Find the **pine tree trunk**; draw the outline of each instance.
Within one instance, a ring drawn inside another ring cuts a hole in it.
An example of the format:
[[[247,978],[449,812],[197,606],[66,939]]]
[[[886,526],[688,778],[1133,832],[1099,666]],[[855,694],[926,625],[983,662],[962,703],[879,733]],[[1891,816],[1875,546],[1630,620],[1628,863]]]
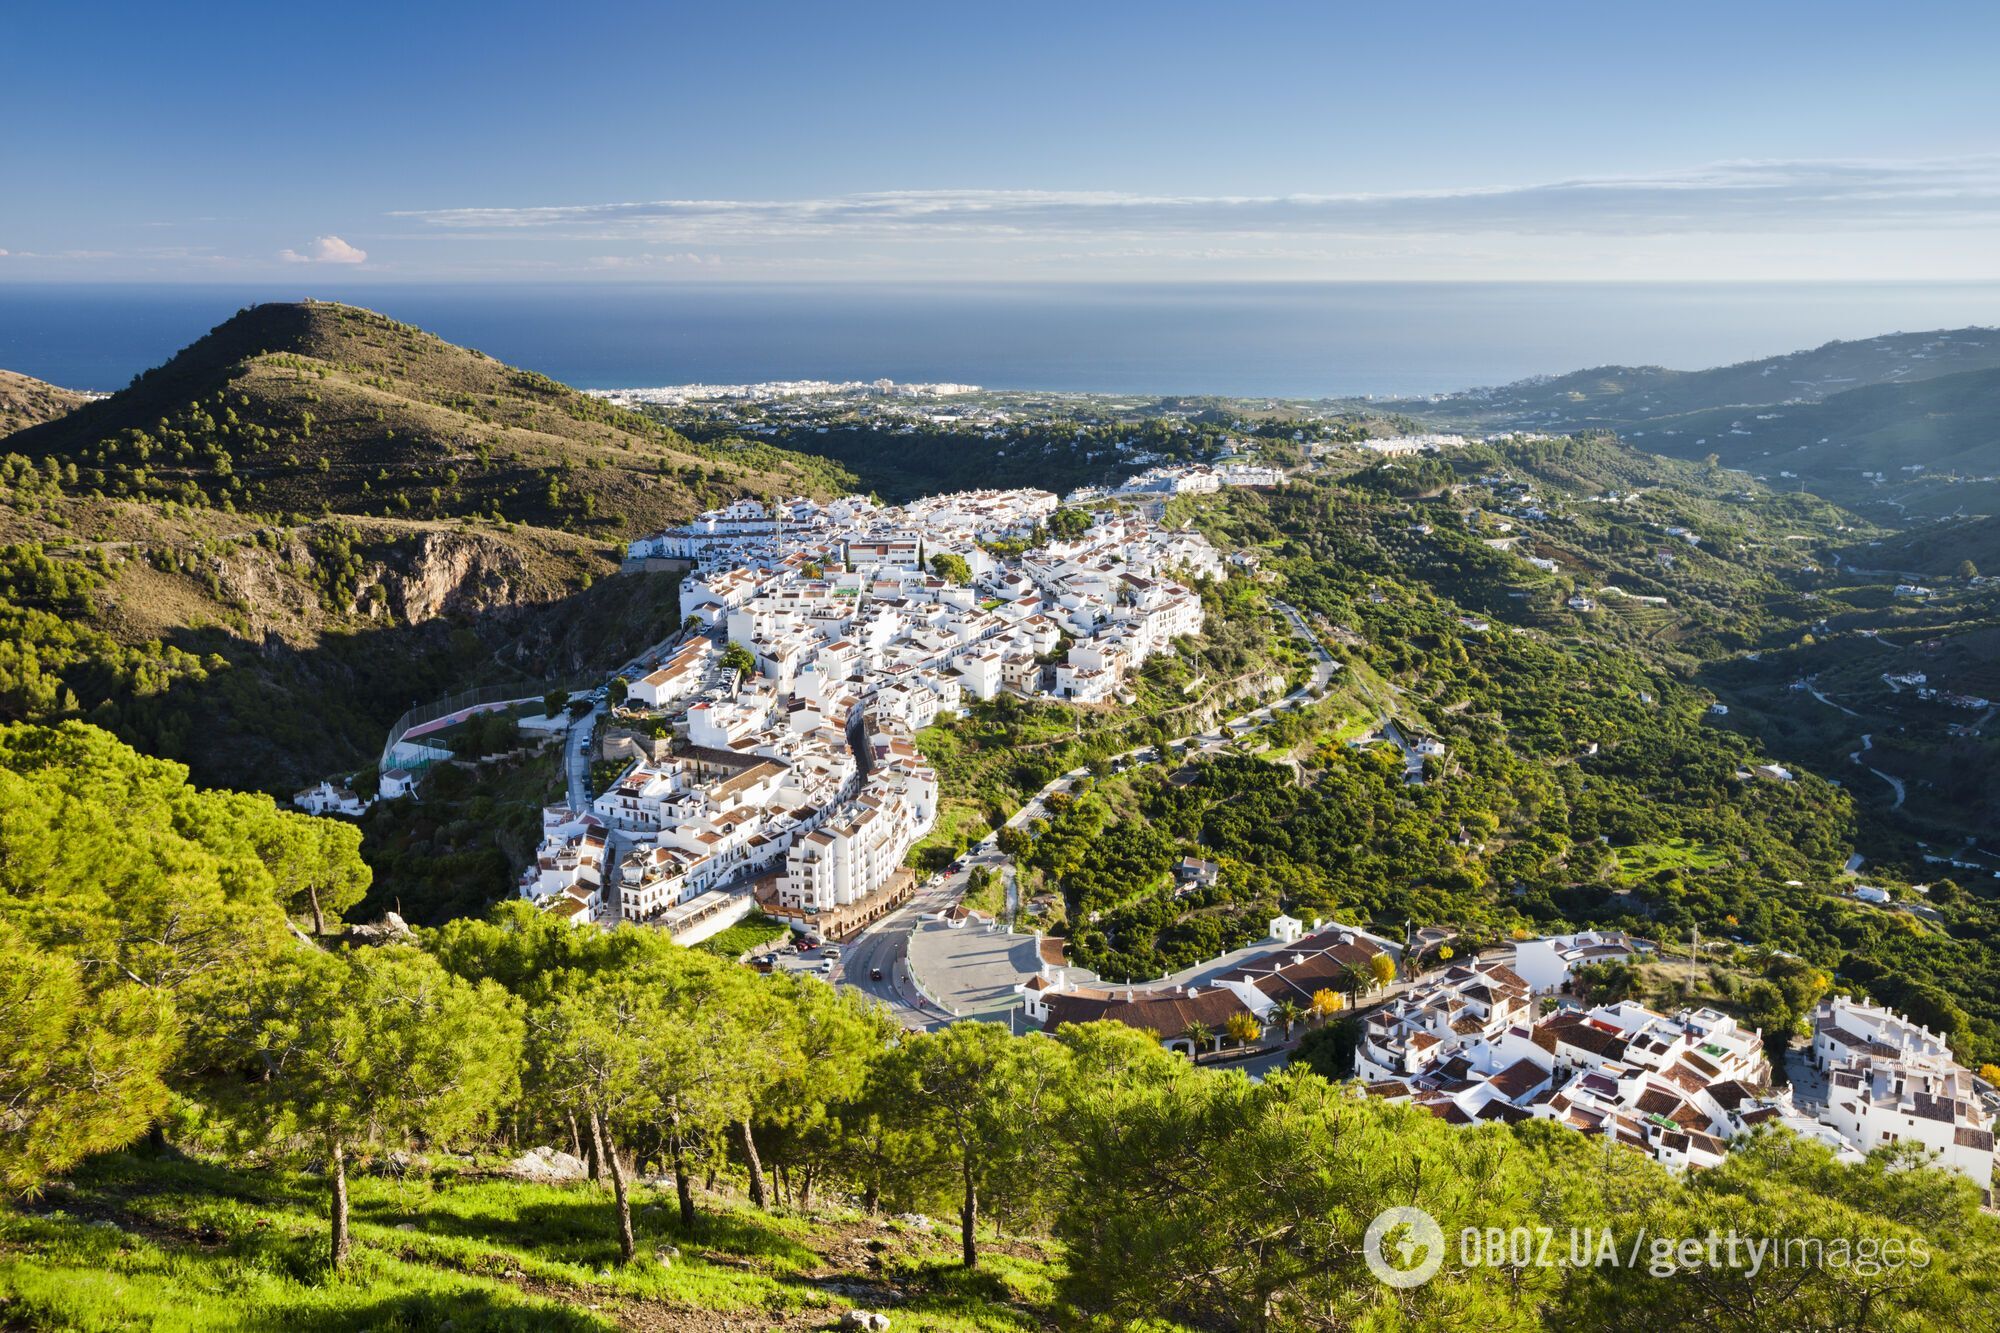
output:
[[[684,1230],[691,1231],[695,1224],[696,1216],[683,1140],[680,1130],[680,1115],[675,1111],[671,1123],[670,1145],[681,1223]]]
[[[572,1154],[580,1159],[586,1155],[576,1117],[573,1111],[568,1111],[566,1114],[572,1141]]]
[[[324,920],[317,885],[309,886],[309,897],[314,924],[314,934],[317,938],[325,934]]]
[[[764,1175],[749,1118],[745,1117],[738,1122],[741,1142],[748,1170],[750,1195],[754,1205],[761,1209],[768,1206]]]
[[[618,1224],[620,1249],[623,1262],[630,1263],[634,1258],[636,1246],[624,1172],[613,1146],[603,1154],[612,1181]],[[604,1132],[600,1116],[593,1110],[591,1116],[594,1142],[609,1146],[609,1136]]]
[[[344,1266],[349,1256],[351,1245],[349,1226],[349,1204],[343,1144],[330,1137],[327,1168],[329,1181],[332,1264],[336,1269]]]
[[[600,1116],[593,1112],[590,1118],[591,1137],[586,1145],[586,1154],[589,1180],[601,1182],[603,1178],[606,1153],[606,1137]]]
[[[877,1213],[880,1207],[880,1188],[878,1180],[871,1178],[866,1188],[863,1201],[865,1211],[871,1216]]]
[[[962,1168],[964,1193],[961,1212],[962,1252],[964,1266],[968,1268],[977,1267],[977,1253],[975,1236],[978,1210],[977,1192],[969,1156],[963,1160]]]
[[[798,1193],[798,1207],[804,1209],[808,1207],[816,1175],[812,1166],[809,1164],[801,1169]]]

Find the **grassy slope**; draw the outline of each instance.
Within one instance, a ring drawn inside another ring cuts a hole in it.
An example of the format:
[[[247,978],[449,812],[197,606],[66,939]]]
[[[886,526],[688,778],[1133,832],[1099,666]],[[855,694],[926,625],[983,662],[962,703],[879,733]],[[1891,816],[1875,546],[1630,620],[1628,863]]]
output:
[[[1045,1326],[1051,1268],[1040,1248],[1012,1241],[995,1243],[987,1272],[968,1276],[955,1267],[956,1229],[942,1223],[928,1233],[828,1205],[810,1213],[758,1212],[730,1199],[708,1196],[697,1231],[682,1233],[667,1190],[640,1184],[633,1204],[643,1261],[619,1268],[609,1191],[588,1184],[546,1185],[447,1170],[430,1182],[363,1175],[352,1182],[357,1257],[346,1274],[327,1274],[323,1181],[291,1172],[231,1170],[197,1161],[118,1154],[99,1160],[31,1205],[0,1215],[0,1327],[40,1330],[403,1329],[713,1330],[825,1328],[850,1306],[892,1311],[896,1330],[1018,1330]],[[665,1265],[651,1257],[671,1247],[681,1254]]]
[[[86,401],[82,395],[12,371],[0,370],[0,436],[60,417]]]

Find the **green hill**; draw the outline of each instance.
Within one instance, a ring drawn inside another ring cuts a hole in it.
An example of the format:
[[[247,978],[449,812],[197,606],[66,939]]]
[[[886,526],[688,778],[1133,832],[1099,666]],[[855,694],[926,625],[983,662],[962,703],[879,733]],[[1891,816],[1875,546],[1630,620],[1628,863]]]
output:
[[[1816,403],[1775,403],[1756,408],[1716,408],[1658,419],[1627,433],[1629,438],[1659,452],[1685,457],[1716,455],[1724,465],[1746,469],[1781,486],[1793,479],[1805,488],[1842,503],[1880,505],[1925,514],[1971,509],[1991,513],[2000,494],[1994,479],[2000,472],[2000,368],[1934,377],[1913,383],[1882,383],[1838,393]]]
[[[1454,413],[1486,423],[1525,425],[1536,421],[1551,429],[1622,426],[1683,413],[1742,405],[1820,401],[1865,385],[1909,383],[1973,370],[2000,369],[2000,329],[1969,327],[1826,343],[1820,347],[1696,371],[1610,365],[1454,394],[1432,403],[1388,404],[1391,409]]]
[[[203,781],[280,792],[370,761],[388,723],[412,703],[476,686],[508,684],[536,694],[549,682],[612,666],[664,635],[679,618],[671,575],[617,575],[625,539],[736,496],[839,492],[850,480],[832,464],[762,445],[701,446],[609,404],[361,309],[313,302],[245,310],[120,392],[6,438],[0,485],[0,721],[87,717],[147,751],[187,761]]]
[[[1807,490],[1894,527],[1913,520],[2000,512],[2000,330],[1974,327],[1831,343],[1815,349],[1700,371],[1608,366],[1386,407],[1441,425],[1557,434],[1611,429],[1650,452],[1687,459],[1714,459],[1782,489]]]
[[[828,493],[847,480],[829,464],[762,446],[699,447],[664,427],[528,370],[514,368],[375,313],[339,304],[311,302],[247,308],[120,392],[9,439],[10,450],[77,466],[81,486],[111,495],[274,513],[341,513],[414,518],[484,515],[612,537],[650,531],[707,506],[746,494]]]

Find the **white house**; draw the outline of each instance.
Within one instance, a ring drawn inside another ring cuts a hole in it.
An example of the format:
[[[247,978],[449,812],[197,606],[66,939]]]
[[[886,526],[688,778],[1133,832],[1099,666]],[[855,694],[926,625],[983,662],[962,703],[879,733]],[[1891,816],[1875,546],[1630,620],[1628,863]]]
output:
[[[1560,991],[1570,980],[1576,968],[1593,963],[1626,959],[1634,956],[1636,951],[1629,937],[1620,931],[1586,932],[1519,941],[1515,947],[1514,971],[1539,995]]]
[[[365,813],[371,803],[343,784],[337,785],[329,780],[324,780],[315,786],[296,793],[292,799],[294,805],[313,815],[341,815],[357,817]]]
[[[1887,1144],[1914,1142],[1936,1155],[1937,1164],[1965,1176],[1984,1191],[1991,1191],[1994,1158],[1993,1121],[1983,1110],[1970,1073],[1957,1065],[1943,1037],[1884,1007],[1835,996],[1821,1002],[1813,1014],[1812,1062],[1828,1074],[1827,1104],[1818,1118],[1864,1152]]]

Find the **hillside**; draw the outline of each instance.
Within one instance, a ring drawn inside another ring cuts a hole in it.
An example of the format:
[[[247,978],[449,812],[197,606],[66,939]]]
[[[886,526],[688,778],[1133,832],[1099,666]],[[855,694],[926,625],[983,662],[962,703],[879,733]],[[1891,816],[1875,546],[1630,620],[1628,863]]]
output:
[[[1972,561],[1976,571],[2000,572],[2000,517],[1990,516],[1962,521],[1942,521],[1911,529],[1891,538],[1866,543],[1841,552],[1843,561],[1852,568],[1937,577],[1960,575],[1964,561]]]
[[[73,410],[87,400],[84,396],[16,372],[0,370],[0,437],[38,424],[53,420]]]
[[[1001,1242],[992,1274],[962,1273],[950,1224],[867,1215],[843,1204],[771,1213],[754,1209],[733,1193],[700,1196],[715,1214],[693,1238],[667,1220],[672,1184],[641,1187],[636,1225],[651,1262],[620,1266],[610,1191],[588,1181],[538,1182],[460,1168],[419,1184],[381,1170],[353,1181],[357,1240],[368,1249],[368,1273],[345,1281],[322,1274],[325,1223],[319,1185],[310,1175],[271,1170],[232,1170],[216,1162],[115,1153],[51,1188],[46,1203],[0,1217],[0,1322],[9,1328],[368,1329],[559,1330],[563,1333],[828,1329],[850,1308],[890,1308],[896,1333],[1020,1333],[1049,1325],[1055,1246],[1037,1237]]]
[[[396,941],[393,926],[307,935],[307,897],[347,914],[367,880],[351,827],[284,812],[261,799],[188,787],[183,772],[70,723],[57,729],[0,727],[0,888],[17,907],[0,926],[0,1098],[0,1326],[12,1330],[584,1330],[889,1329],[896,1333],[1007,1333],[1036,1329],[1321,1333],[1328,1328],[1712,1329],[1716,1273],[1729,1299],[1759,1316],[1729,1327],[1930,1329],[1941,1311],[1982,1308],[2000,1232],[1972,1180],[1923,1167],[1919,1143],[1887,1143],[1859,1162],[1780,1130],[1737,1135],[1719,1164],[1679,1171],[1618,1139],[1526,1114],[1477,1126],[1335,1083],[1356,1026],[1332,992],[1283,1070],[1187,1061],[1146,1029],[1102,1020],[1021,1035],[990,1021],[906,1031],[863,993],[809,976],[758,973],[636,926],[580,931],[521,902]],[[1858,1237],[1925,1262],[1856,1287],[1842,1264],[1717,1268],[1464,1261],[1412,1286],[1385,1285],[1357,1238],[1387,1205],[1422,1208],[1444,1235],[1712,1236],[1736,1226],[1831,1253]],[[1735,983],[1780,961],[1726,944],[1713,951],[1701,997],[1795,1024],[1777,984]],[[1245,834],[1282,847],[1302,830],[1283,777],[1238,816]],[[1793,958],[1778,972],[1808,1004],[1832,979]],[[1240,757],[1213,766],[1247,786],[1266,765]],[[1653,887],[1661,897],[1700,897],[1671,869]],[[1683,856],[1688,877],[1712,878],[1725,858]],[[1695,969],[1648,982],[1680,994]]]
[[[315,303],[244,310],[121,392],[9,437],[0,467],[0,585],[0,721],[89,717],[145,750],[188,762],[202,781],[279,792],[370,761],[387,725],[410,704],[480,685],[517,684],[524,693],[616,663],[665,634],[679,618],[672,575],[617,575],[624,539],[739,495],[838,491],[848,479],[829,464],[760,445],[703,447],[599,400],[360,309]]]
[[[1440,426],[1559,433],[1606,428],[1655,453],[1690,459],[1713,458],[1782,489],[1808,490],[1892,526],[1911,520],[1995,513],[2000,501],[2000,330],[1967,328],[1830,343],[1815,349],[1693,372],[1647,367],[1608,366],[1387,407]]]
[[[1859,386],[1910,383],[1961,372],[2000,368],[2000,330],[1972,326],[1962,329],[1892,334],[1861,340],[1829,342],[1820,347],[1693,372],[1658,367],[1604,366],[1450,395],[1433,403],[1390,404],[1400,410],[1456,412],[1478,420],[1561,429],[1628,425],[1645,419],[1735,405],[1820,401]]]
[[[609,666],[666,633],[678,619],[675,575],[618,573],[614,553],[569,533],[336,516],[299,525],[265,523],[215,511],[168,510],[125,501],[25,500],[16,487],[0,518],[0,720],[46,721],[85,716],[148,752],[187,762],[206,783],[287,793],[322,776],[372,763],[388,724],[410,704],[476,686],[517,682],[525,695],[589,669]]]
[[[828,465],[759,445],[699,447],[664,427],[555,382],[359,308],[314,302],[263,305],[244,310],[120,392],[11,438],[8,447],[33,459],[76,465],[81,486],[113,495],[271,513],[315,515],[326,512],[408,518],[487,516],[614,537],[649,531],[741,494],[827,493],[846,480]]]
[[[1776,403],[1757,408],[1718,408],[1655,419],[1627,435],[1645,447],[1684,458],[1715,454],[1724,465],[1748,470],[1778,485],[1795,484],[1842,503],[1866,507],[1871,514],[1906,513],[1913,517],[1970,511],[1992,513],[2000,503],[2000,370],[1988,369],[1941,376],[1912,383],[1883,383],[1840,392],[1816,403]]]

